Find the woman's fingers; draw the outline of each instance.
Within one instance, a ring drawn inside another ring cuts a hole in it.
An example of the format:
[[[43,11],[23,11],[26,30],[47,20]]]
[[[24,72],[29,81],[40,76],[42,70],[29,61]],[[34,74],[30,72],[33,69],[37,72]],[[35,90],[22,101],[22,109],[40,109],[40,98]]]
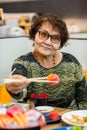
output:
[[[6,84],[8,91],[12,92],[21,91],[22,91],[22,89],[26,88],[28,86],[29,82],[28,80],[27,82],[27,78],[23,76],[19,75],[13,75],[9,77],[9,80],[14,80],[11,82],[6,83]]]

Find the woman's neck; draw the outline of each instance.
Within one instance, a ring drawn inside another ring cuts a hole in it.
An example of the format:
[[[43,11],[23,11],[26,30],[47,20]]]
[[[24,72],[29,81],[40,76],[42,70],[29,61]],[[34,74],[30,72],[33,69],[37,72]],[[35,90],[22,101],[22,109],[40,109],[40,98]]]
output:
[[[35,51],[33,51],[33,55],[34,57],[40,65],[46,68],[51,68],[55,66],[61,62],[62,57],[62,53],[59,52],[59,51],[54,55],[46,56],[42,55],[39,53]]]

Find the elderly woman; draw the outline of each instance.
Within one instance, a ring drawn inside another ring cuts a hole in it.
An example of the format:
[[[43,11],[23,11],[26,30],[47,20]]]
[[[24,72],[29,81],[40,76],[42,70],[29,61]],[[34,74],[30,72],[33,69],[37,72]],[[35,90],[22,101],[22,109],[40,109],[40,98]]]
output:
[[[61,19],[55,14],[51,13],[49,13],[41,16],[36,19],[32,25],[30,30],[29,31],[29,38],[33,40],[34,41],[33,46],[34,47],[33,51],[21,56],[15,60],[13,64],[12,69],[12,71],[15,67],[16,69],[11,77],[8,78],[15,79],[20,79],[20,82],[13,82],[7,83],[7,89],[11,96],[17,101],[21,100],[24,102],[28,102],[26,101],[30,99],[30,94],[35,93],[47,93],[49,96],[48,100],[47,105],[52,106],[68,108],[75,109],[87,109],[87,88],[82,67],[78,60],[72,55],[68,53],[62,52],[60,50],[66,43],[69,38],[69,36],[65,22]],[[28,78],[32,78],[48,76],[51,73],[55,73],[59,76],[60,80],[60,82],[59,83],[54,85],[55,86],[50,86],[50,84],[46,83],[30,82],[26,79]]]

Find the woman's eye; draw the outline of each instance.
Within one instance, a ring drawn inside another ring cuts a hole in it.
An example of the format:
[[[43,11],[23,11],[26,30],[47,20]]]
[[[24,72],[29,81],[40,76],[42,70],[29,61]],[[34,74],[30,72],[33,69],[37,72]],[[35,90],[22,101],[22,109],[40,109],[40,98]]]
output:
[[[43,37],[47,37],[49,36],[45,33],[41,33],[41,36]]]
[[[52,39],[55,40],[59,40],[61,39],[57,36],[53,36]]]

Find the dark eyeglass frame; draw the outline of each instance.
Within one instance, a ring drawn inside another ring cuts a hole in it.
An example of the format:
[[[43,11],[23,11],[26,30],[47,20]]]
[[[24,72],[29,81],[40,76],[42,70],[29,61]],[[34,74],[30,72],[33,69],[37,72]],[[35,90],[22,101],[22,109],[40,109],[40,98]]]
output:
[[[60,40],[61,39],[59,35],[50,35],[47,31],[43,30],[39,30],[37,31],[39,34],[39,38],[44,41],[48,39],[50,37],[51,42],[53,42],[55,44],[59,44]]]

